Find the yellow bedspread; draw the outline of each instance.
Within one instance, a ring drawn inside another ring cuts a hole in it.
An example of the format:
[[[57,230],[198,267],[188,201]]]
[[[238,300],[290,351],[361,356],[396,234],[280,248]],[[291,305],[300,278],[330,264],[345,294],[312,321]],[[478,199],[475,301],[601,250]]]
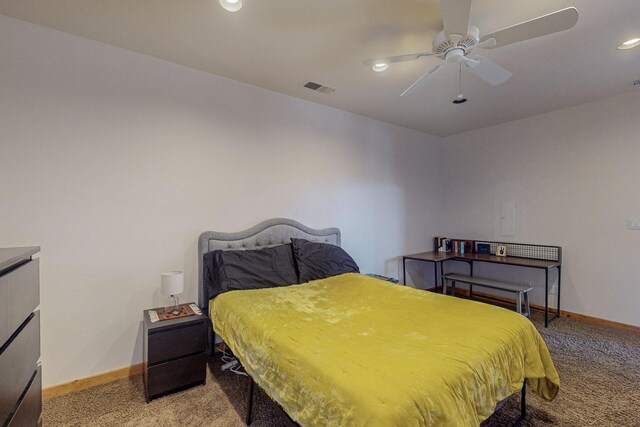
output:
[[[229,292],[218,296],[210,305],[210,314],[215,330],[227,344],[254,380],[302,426],[476,426],[494,411],[496,403],[521,389],[525,376],[529,388],[550,401],[559,390],[559,378],[544,342],[532,323],[525,317],[508,310],[486,304],[409,288],[353,273],[330,278],[287,287]]]

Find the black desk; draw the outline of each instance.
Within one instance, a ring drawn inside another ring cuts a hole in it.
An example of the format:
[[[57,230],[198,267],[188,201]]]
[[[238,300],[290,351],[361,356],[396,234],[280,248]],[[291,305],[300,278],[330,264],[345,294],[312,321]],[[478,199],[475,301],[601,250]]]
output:
[[[561,278],[561,262],[510,256],[506,257],[499,257],[494,255],[474,253],[464,254],[458,254],[450,252],[424,252],[422,253],[412,254],[403,256],[403,281],[406,286],[406,260],[413,260],[434,263],[434,273],[436,292],[438,289],[438,268],[439,266],[441,280],[443,273],[443,268],[442,264],[447,261],[460,261],[468,263],[470,268],[470,276],[473,276],[474,263],[478,262],[498,264],[545,270],[545,327],[547,327],[550,320],[560,317],[560,300]],[[557,307],[553,317],[549,318],[548,296],[549,294],[549,270],[557,268],[558,274]]]

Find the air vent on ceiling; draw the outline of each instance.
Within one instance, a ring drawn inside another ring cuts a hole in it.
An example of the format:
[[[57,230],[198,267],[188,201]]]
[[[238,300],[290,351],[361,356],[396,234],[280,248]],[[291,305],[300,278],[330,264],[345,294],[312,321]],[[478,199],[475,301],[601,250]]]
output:
[[[640,79],[639,79],[632,81],[632,84],[635,86],[640,86]]]
[[[302,86],[309,89],[326,94],[329,94],[335,91],[333,88],[313,82],[309,81],[302,85]]]

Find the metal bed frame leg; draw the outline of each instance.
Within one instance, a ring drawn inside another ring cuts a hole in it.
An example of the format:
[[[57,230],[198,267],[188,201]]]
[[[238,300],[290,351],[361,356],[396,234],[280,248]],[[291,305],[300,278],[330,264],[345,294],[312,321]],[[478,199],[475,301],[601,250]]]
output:
[[[252,420],[252,411],[253,399],[254,383],[253,379],[249,376],[248,375],[249,384],[248,382],[247,393],[247,411],[246,415],[245,420],[246,425],[248,426],[251,424]]]
[[[521,393],[521,414],[519,420],[520,422],[524,420],[525,419],[527,414],[525,413],[527,412],[526,405],[526,379],[523,384],[522,390]]]

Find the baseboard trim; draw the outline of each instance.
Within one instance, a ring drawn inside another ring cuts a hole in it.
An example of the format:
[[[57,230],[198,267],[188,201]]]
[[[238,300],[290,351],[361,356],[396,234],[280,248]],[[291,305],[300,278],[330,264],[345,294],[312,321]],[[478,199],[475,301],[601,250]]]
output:
[[[633,332],[640,333],[640,326],[636,326],[613,321],[590,316],[578,313],[569,312],[561,309],[561,316],[564,317],[571,318],[582,321],[612,328],[617,329],[625,330]]]
[[[143,369],[143,364],[141,363],[98,374],[60,384],[48,387],[43,389],[42,394],[43,400],[47,400],[52,398],[88,388],[98,385],[108,383],[135,375],[140,374]]]
[[[636,326],[613,321],[573,312],[562,310],[560,312],[561,317],[565,317],[574,319],[597,325],[640,333],[640,326]],[[488,294],[481,292],[474,291],[473,293],[474,297],[479,297],[485,299],[497,301],[510,304],[516,304],[515,300],[499,296]],[[456,295],[459,296],[468,297],[469,291],[465,289],[458,289],[456,291]],[[536,304],[531,304],[531,309],[544,312],[544,306]],[[429,291],[435,291],[435,288],[430,288]],[[555,308],[551,308],[551,311],[555,312]]]

